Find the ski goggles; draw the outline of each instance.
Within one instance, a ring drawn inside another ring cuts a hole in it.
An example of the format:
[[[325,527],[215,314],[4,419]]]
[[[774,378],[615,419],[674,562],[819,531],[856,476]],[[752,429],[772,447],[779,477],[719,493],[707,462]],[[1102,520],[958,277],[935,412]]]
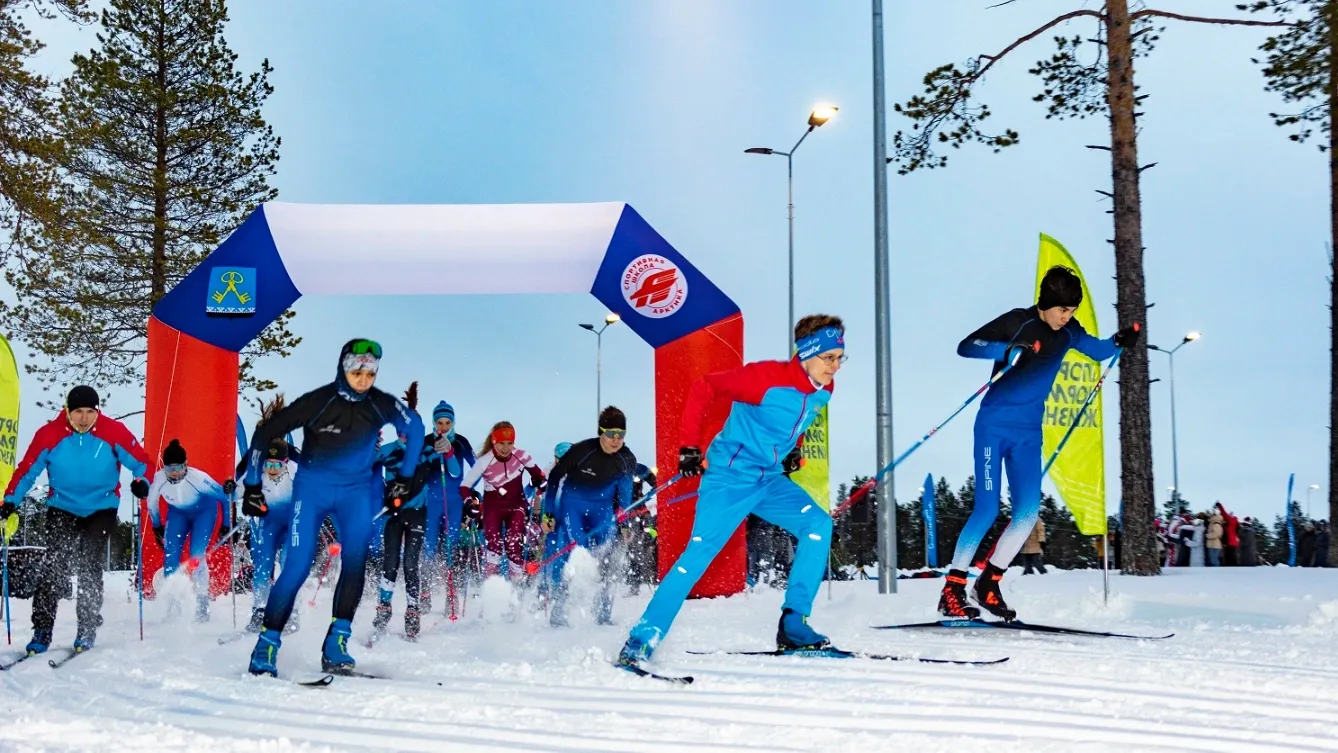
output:
[[[170,481],[174,482],[184,477],[187,470],[187,464],[172,464],[163,466],[163,469],[167,475]]]
[[[349,344],[349,352],[354,355],[369,355],[377,359],[381,359],[383,355],[381,345],[375,341],[368,339],[358,339]]]
[[[280,470],[284,469],[286,465],[286,461],[278,460],[266,460],[263,465],[265,470]]]
[[[602,436],[606,436],[612,439],[624,439],[627,433],[627,429],[609,428],[600,427],[599,431]]]

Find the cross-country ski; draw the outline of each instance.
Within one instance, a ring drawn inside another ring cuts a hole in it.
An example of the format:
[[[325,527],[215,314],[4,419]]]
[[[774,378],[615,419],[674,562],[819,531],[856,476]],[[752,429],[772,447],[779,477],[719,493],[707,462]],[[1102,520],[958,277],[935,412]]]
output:
[[[862,659],[888,661],[916,661],[925,663],[985,666],[1001,664],[1008,661],[1008,657],[989,660],[964,660],[917,657],[844,650],[831,647],[808,649],[739,650],[705,651],[688,651],[692,655],[757,656],[846,659]]]
[[[878,630],[941,628],[985,628],[1064,635],[1121,638],[1140,640],[1164,640],[1174,637],[1174,633],[1159,635],[1143,635],[1037,624],[1018,621],[1008,621],[973,619],[945,619],[936,621],[874,626]]]

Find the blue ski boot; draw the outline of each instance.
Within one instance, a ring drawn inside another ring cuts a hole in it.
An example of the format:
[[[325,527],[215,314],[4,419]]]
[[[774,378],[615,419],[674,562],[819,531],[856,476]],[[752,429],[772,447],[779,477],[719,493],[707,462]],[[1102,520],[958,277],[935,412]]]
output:
[[[621,650],[616,663],[623,666],[637,666],[641,663],[647,661],[651,658],[654,649],[650,644],[634,636],[629,636]]]
[[[266,629],[261,634],[251,656],[248,671],[254,675],[269,675],[277,678],[277,653],[281,644],[281,636],[278,631]]]
[[[777,645],[780,650],[818,650],[831,647],[831,643],[827,637],[816,632],[808,625],[806,616],[789,609],[784,609],[778,625],[777,640]]]
[[[34,655],[46,652],[51,644],[52,638],[52,631],[49,629],[36,629],[32,639],[26,646],[26,652],[30,655]]]
[[[334,673],[346,672],[354,669],[356,664],[354,659],[347,653],[347,643],[351,635],[351,621],[344,619],[333,620],[323,644],[321,661],[323,671]]]
[[[82,627],[77,630],[76,638],[73,645],[73,649],[75,653],[80,653],[90,650],[94,647],[96,634],[95,629]]]

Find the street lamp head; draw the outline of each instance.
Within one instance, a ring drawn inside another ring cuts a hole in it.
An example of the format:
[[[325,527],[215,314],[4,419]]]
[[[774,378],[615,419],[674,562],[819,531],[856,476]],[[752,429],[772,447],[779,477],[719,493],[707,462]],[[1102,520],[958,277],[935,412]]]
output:
[[[753,148],[749,148],[745,150],[745,154],[750,154],[769,155],[774,154],[774,149],[763,147],[755,147]]]
[[[584,329],[592,331],[595,329],[593,324],[582,323],[578,325]]]
[[[1315,490],[1319,489],[1321,487],[1317,484],[1313,484],[1308,488]]]
[[[609,313],[605,318],[605,322],[610,325],[619,322],[621,318],[619,314],[613,313]]]
[[[1148,349],[1156,351],[1160,351],[1163,350],[1154,344],[1148,343],[1147,346]]]
[[[1185,336],[1183,341],[1187,343],[1200,339],[1201,335],[1198,331],[1191,331]]]
[[[831,105],[819,105],[812,110],[808,121],[809,127],[818,127],[823,125],[836,115],[839,108]]]

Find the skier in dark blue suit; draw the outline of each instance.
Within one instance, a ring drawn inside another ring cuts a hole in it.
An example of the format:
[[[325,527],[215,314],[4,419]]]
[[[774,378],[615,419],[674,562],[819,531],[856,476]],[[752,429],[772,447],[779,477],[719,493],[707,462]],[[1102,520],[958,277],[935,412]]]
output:
[[[261,517],[268,511],[259,478],[267,446],[276,438],[301,427],[304,432],[303,451],[295,481],[291,540],[285,566],[272,589],[266,605],[264,628],[250,659],[250,673],[277,675],[276,661],[283,627],[315,557],[319,527],[327,514],[336,520],[342,541],[341,574],[334,593],[333,620],[323,644],[322,665],[325,671],[351,671],[356,664],[346,650],[352,622],[363,589],[368,540],[373,516],[366,503],[373,480],[371,469],[380,428],[391,423],[406,439],[406,457],[418,457],[424,430],[421,418],[398,399],[373,387],[382,354],[379,343],[355,338],[341,349],[336,380],[303,396],[256,428],[250,447],[242,512]],[[385,485],[384,506],[391,512],[416,495],[410,465],[407,476],[401,474]]]
[[[967,602],[966,577],[979,546],[998,514],[1002,482],[1000,468],[1006,462],[1013,514],[973,592],[976,602],[995,615],[1011,621],[1017,614],[1004,603],[998,583],[1033,529],[1039,512],[1044,404],[1067,352],[1072,348],[1096,361],[1104,361],[1138,340],[1138,324],[1119,331],[1107,341],[1090,336],[1073,315],[1083,297],[1082,281],[1072,270],[1059,266],[1051,268],[1042,279],[1037,305],[1006,312],[962,340],[958,347],[959,356],[993,360],[995,374],[1020,351],[1016,365],[990,388],[982,400],[975,424],[974,462],[975,470],[974,508],[957,541],[953,563],[940,597],[939,610],[945,617],[976,618],[980,610]]]
[[[633,479],[638,464],[635,455],[625,446],[626,418],[620,409],[610,406],[600,413],[598,422],[599,436],[576,443],[563,453],[550,474],[543,502],[543,531],[551,534],[558,525],[567,539],[595,552],[600,561],[601,590],[596,605],[597,624],[612,624],[612,589],[614,584],[613,569],[618,559],[613,551],[617,538],[616,517],[619,510],[631,504]],[[568,625],[565,615],[566,588],[561,579],[568,554],[554,562],[550,622],[554,626]]]

